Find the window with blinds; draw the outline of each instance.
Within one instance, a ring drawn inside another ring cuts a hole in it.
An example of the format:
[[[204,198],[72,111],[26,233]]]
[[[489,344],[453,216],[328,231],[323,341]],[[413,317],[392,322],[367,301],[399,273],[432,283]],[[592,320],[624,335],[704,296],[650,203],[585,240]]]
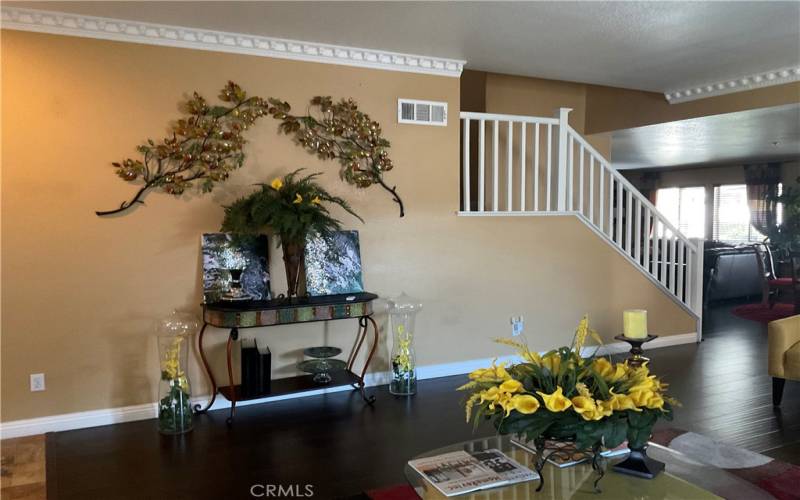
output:
[[[737,184],[733,185],[722,185],[714,187],[713,224],[713,240],[731,243],[746,243],[763,241],[766,237],[750,224],[750,211],[747,196],[747,189],[745,184]],[[780,223],[782,219],[782,207],[779,203],[777,210],[777,222]],[[779,193],[783,187],[779,185]]]
[[[705,238],[705,187],[668,188],[658,189],[656,193],[656,207],[673,226],[677,227],[680,232],[690,238]],[[657,228],[658,236],[662,236],[664,232],[662,228]]]

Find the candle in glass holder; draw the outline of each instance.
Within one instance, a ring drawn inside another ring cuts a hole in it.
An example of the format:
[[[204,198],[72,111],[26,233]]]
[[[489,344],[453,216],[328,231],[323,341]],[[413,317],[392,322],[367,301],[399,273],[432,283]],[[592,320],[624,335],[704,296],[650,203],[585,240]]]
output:
[[[640,310],[625,310],[623,313],[623,333],[625,337],[635,339],[642,339],[647,338],[648,334],[647,327],[647,311],[639,309]]]

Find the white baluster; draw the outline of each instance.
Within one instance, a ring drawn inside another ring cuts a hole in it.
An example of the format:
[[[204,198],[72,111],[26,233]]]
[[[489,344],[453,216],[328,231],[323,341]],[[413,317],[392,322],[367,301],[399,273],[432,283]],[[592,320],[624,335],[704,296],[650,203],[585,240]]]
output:
[[[626,231],[625,250],[628,255],[632,254],[631,253],[632,241],[632,227],[633,223],[632,200],[632,193],[630,189],[625,189],[626,197],[626,212],[625,225]]]
[[[485,140],[485,120],[480,120],[479,139],[479,190],[478,194],[479,198],[479,204],[478,211],[483,212],[485,211]]]
[[[495,119],[493,130],[493,191],[492,210],[496,212],[499,207],[499,121]]]
[[[605,200],[604,191],[605,181],[604,183],[605,167],[601,161],[599,164],[599,197],[598,209],[599,215],[599,223],[598,225],[601,232],[604,232],[604,214]]]
[[[546,206],[545,211],[550,211],[552,208],[551,202],[552,182],[552,124],[548,124],[547,131],[547,147],[546,158],[547,162],[546,185]]]
[[[574,210],[574,138],[572,134],[568,134],[567,170],[567,184],[566,186],[567,202],[566,206],[568,211]]]
[[[511,211],[513,201],[512,192],[513,174],[512,170],[513,162],[513,121],[508,121],[507,156],[507,211]]]
[[[608,234],[609,238],[614,239],[614,227],[613,223],[614,219],[614,178],[610,169],[610,167],[606,167],[609,168],[608,176],[609,180],[608,201]]]
[[[642,233],[642,204],[641,200],[637,197],[636,203],[636,207],[635,230],[634,234],[635,248],[634,250],[635,254],[634,256],[636,261],[641,265],[641,255]]]
[[[525,211],[526,205],[526,122],[521,122],[521,142],[520,146],[521,150],[520,157],[520,211]]]
[[[651,213],[649,208],[645,206],[643,242],[644,247],[643,251],[644,255],[643,260],[643,264],[646,270],[650,273],[652,273],[651,269],[651,257],[650,253],[651,247]]]
[[[594,224],[595,223],[594,218],[594,156],[590,154],[589,171],[589,217],[590,221]]]
[[[670,289],[672,293],[677,295],[678,291],[676,286],[677,272],[677,247],[678,235],[674,235],[671,241],[671,252],[672,252],[670,260]]]
[[[686,255],[686,263],[687,281],[685,293],[685,299],[684,303],[691,308],[693,303],[694,279],[694,269],[693,265],[695,252],[688,248]]]
[[[667,230],[666,225],[664,221],[660,221],[663,232],[661,236],[660,265],[660,270],[661,282],[665,287],[667,284]]]
[[[623,246],[623,235],[622,231],[623,225],[623,186],[621,181],[617,181],[617,194],[615,199],[616,203],[616,242],[621,249]]]
[[[677,261],[678,265],[677,286],[677,295],[680,300],[685,301],[684,276],[686,272],[684,265],[685,244],[683,239],[679,239],[678,244],[678,250]]]
[[[579,151],[579,210],[582,215],[584,212],[584,154],[585,154],[583,145],[581,145]]]
[[[471,212],[470,187],[471,189],[470,180],[470,118],[464,119],[463,146],[463,178],[464,192],[463,196],[464,204],[463,210],[466,212]]]
[[[533,144],[534,148],[533,153],[533,201],[534,205],[533,207],[534,211],[539,211],[539,147],[540,143],[539,134],[539,125],[537,122],[534,127]]]
[[[655,278],[659,280],[659,269],[660,263],[659,259],[661,247],[660,244],[661,233],[663,227],[660,221],[654,212],[653,215],[653,233],[652,256],[652,273]]]

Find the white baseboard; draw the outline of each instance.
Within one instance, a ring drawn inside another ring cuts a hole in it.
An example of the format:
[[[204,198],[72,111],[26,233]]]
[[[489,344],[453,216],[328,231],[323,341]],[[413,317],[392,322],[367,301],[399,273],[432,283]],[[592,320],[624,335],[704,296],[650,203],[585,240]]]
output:
[[[657,338],[645,344],[645,349],[649,351],[653,349],[697,342],[698,337],[696,333],[688,333],[684,334],[671,335]],[[600,347],[597,354],[603,356],[628,352],[631,346],[625,342],[615,342],[610,344],[606,344]]]
[[[0,423],[0,435],[2,439],[100,426],[154,418],[158,415],[156,402],[131,406],[94,410],[5,422]],[[489,366],[494,358],[486,358],[423,366],[418,367],[417,374],[419,380],[430,379],[465,374],[479,368]],[[236,407],[352,390],[348,385],[294,394],[256,399],[237,403]],[[698,336],[694,333],[683,334],[660,337],[647,344],[648,350],[664,347],[696,342]],[[391,376],[390,372],[374,372],[366,375],[365,380],[367,388],[388,384]],[[606,355],[627,352],[631,347],[622,341],[600,347],[598,355]],[[218,397],[210,410],[227,409],[230,404],[222,397]],[[516,356],[510,355],[497,358],[497,362],[514,362],[520,360]],[[207,397],[193,398],[193,403],[206,404]],[[591,353],[594,348],[584,349],[585,354]]]
[[[4,439],[53,432],[93,427],[152,418],[156,416],[156,403],[151,403],[106,409],[93,410],[13,421],[0,423],[0,438]]]

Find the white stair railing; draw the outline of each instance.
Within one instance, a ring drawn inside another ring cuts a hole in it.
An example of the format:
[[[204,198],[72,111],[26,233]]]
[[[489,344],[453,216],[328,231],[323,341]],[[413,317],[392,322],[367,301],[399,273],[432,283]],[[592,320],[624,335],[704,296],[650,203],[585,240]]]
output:
[[[577,215],[649,278],[699,318],[702,314],[702,242],[689,239],[670,223],[650,202],[568,123],[569,108],[560,108],[554,118],[462,112],[462,158],[461,215],[537,215],[570,214]]]

